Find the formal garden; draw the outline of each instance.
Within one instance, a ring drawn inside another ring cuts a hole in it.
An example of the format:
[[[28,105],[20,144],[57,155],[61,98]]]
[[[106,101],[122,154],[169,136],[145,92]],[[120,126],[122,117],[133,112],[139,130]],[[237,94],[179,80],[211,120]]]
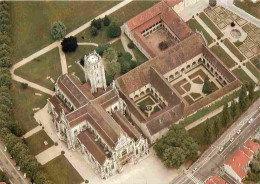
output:
[[[160,105],[158,100],[156,100],[155,96],[154,98],[152,94],[150,94],[143,96],[143,97],[135,102],[141,111],[148,117],[149,117],[153,114],[161,110],[162,109],[161,105]]]

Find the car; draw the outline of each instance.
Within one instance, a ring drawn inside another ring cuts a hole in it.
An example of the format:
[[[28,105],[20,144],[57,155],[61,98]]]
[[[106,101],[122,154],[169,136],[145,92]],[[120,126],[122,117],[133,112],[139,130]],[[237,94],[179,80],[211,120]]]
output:
[[[236,132],[238,135],[241,133],[241,129]]]
[[[234,140],[234,138],[231,138],[230,140],[231,144]]]
[[[192,170],[192,174],[193,173],[196,171],[197,171],[198,168],[196,167]]]
[[[224,148],[225,147],[221,147],[219,150],[219,152],[222,152]]]

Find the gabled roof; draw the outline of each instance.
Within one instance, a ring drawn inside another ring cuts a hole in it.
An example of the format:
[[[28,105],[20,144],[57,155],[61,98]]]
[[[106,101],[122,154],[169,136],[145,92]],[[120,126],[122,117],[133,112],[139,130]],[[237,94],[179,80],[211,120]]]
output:
[[[248,149],[254,153],[259,149],[260,149],[260,145],[257,143],[249,139],[245,144],[244,147],[248,148]]]
[[[214,175],[210,178],[207,180],[205,184],[229,184],[217,174]]]

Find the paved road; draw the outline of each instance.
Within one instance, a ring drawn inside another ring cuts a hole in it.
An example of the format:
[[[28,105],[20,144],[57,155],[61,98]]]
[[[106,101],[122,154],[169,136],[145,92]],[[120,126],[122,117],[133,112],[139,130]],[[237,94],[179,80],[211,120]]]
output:
[[[27,184],[30,182],[26,180],[25,180],[21,174],[21,172],[18,172],[14,166],[13,164],[13,160],[10,160],[9,157],[8,153],[4,152],[4,146],[2,142],[0,142],[0,168],[7,172],[8,176],[12,183],[17,184]]]
[[[185,184],[202,183],[208,178],[218,172],[221,175],[225,173],[221,172],[224,161],[234,152],[239,149],[242,144],[251,136],[255,134],[256,127],[260,127],[260,111],[257,109],[260,105],[260,98],[234,123],[209,149],[205,151],[201,157],[190,167],[188,171],[184,173],[173,181],[172,184]],[[224,149],[222,153],[218,153],[219,146],[223,146],[225,142],[228,142],[232,136],[235,138],[234,142]],[[242,127],[242,123],[247,121],[252,115],[253,113],[255,118],[257,117],[251,125],[245,123]],[[236,130],[241,128],[242,132],[238,135],[236,134]],[[196,167],[199,169],[193,174],[191,174],[192,171]],[[229,178],[231,181],[233,179]],[[229,176],[224,176],[227,177]]]

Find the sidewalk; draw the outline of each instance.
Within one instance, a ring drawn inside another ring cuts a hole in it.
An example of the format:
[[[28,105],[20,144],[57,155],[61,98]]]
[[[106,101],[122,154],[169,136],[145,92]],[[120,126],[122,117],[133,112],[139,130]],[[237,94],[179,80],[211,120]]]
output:
[[[23,138],[27,138],[40,131],[41,129],[42,131],[42,127],[38,125],[38,126],[34,128],[28,132],[23,136]]]

